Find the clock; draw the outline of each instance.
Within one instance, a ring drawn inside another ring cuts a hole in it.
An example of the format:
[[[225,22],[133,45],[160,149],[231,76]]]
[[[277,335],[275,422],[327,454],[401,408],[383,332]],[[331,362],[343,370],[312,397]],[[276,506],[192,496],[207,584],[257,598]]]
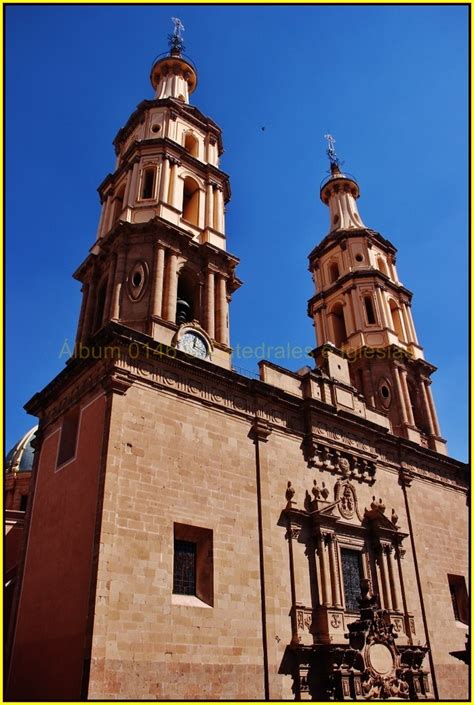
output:
[[[177,345],[178,349],[190,355],[203,359],[207,359],[209,356],[209,349],[208,344],[204,337],[192,330],[187,330],[179,339]]]

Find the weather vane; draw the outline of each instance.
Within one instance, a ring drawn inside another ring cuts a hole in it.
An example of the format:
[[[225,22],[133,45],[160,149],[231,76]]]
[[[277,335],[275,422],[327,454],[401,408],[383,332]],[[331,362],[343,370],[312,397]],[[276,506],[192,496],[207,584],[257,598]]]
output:
[[[169,45],[172,53],[176,53],[181,54],[185,48],[181,33],[185,31],[184,25],[182,23],[180,19],[176,17],[171,17],[172,21],[174,25],[173,33],[168,36]]]
[[[336,141],[332,135],[328,133],[324,137],[328,143],[328,147],[326,151],[330,161],[331,166],[340,166],[340,161],[336,153],[335,149],[335,145]]]

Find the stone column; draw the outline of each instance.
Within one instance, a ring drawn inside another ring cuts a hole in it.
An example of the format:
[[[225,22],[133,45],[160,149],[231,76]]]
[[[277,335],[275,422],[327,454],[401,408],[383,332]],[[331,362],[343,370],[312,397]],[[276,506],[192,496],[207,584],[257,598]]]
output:
[[[423,410],[424,416],[428,425],[429,433],[431,435],[438,435],[435,430],[432,417],[430,406],[428,400],[427,391],[426,387],[425,380],[422,379],[420,384],[421,396],[423,406]]]
[[[347,327],[346,332],[348,337],[353,333],[354,333],[356,328],[351,308],[351,301],[350,294],[347,290],[343,294],[345,302],[344,311],[347,315],[345,319],[347,322]]]
[[[354,316],[357,329],[361,331],[364,327],[360,315],[360,310],[359,301],[357,295],[356,289],[355,287],[351,289],[351,294],[354,312]]]
[[[321,602],[323,606],[330,606],[330,600],[331,590],[329,568],[326,551],[324,535],[320,535],[317,540],[317,546],[320,566],[321,588]]]
[[[106,200],[104,220],[104,227],[103,234],[108,233],[111,228],[112,224],[113,212],[113,201],[112,194],[110,191],[107,195]]]
[[[215,281],[214,271],[208,270],[206,274],[206,291],[205,295],[206,303],[206,329],[210,338],[215,339],[215,294],[214,290],[215,286]]]
[[[137,186],[139,171],[139,163],[136,159],[133,163],[132,168],[130,179],[130,186],[128,190],[128,198],[125,200],[124,198],[124,207],[131,207],[133,203],[137,200]]]
[[[128,204],[130,194],[132,177],[133,169],[133,165],[128,168],[127,172],[126,181],[126,185],[124,193],[123,204],[123,208],[126,208]]]
[[[178,168],[180,164],[178,160],[170,158],[171,169],[170,182],[169,196],[168,200],[169,204],[179,210],[182,208],[182,203],[177,203],[178,189]]]
[[[330,535],[328,543],[329,551],[329,558],[331,578],[332,596],[332,602],[335,607],[342,607],[340,584],[338,565],[336,550],[335,540],[333,535]]]
[[[99,223],[97,230],[97,234],[96,239],[100,239],[103,235],[103,226],[105,218],[106,206],[106,201],[102,203],[101,213]]]
[[[394,572],[392,554],[393,546],[386,546],[386,559],[388,571],[388,576],[391,594],[392,609],[396,611],[401,611],[401,601],[398,588],[398,583]]]
[[[224,344],[228,344],[227,335],[227,297],[226,278],[219,274],[217,281],[217,295],[218,299],[217,310],[217,340]]]
[[[408,418],[405,399],[401,384],[399,371],[399,367],[395,364],[393,368],[394,372],[395,387],[396,385],[398,399],[402,416],[402,420],[404,424],[409,423]]]
[[[407,371],[403,368],[399,368],[400,378],[402,389],[406,407],[408,422],[411,426],[415,426],[415,422],[412,409],[409,393],[408,387],[407,376]]]
[[[115,270],[113,291],[110,315],[112,320],[118,320],[120,313],[120,306],[121,290],[125,276],[126,258],[126,254],[124,250],[121,250],[118,254]]]
[[[84,342],[92,333],[92,328],[95,304],[95,298],[97,283],[94,277],[90,281],[88,288],[88,292],[86,308],[84,318],[83,330],[82,339]]]
[[[170,250],[167,263],[167,277],[165,315],[166,320],[175,323],[176,319],[177,291],[177,254]]]
[[[406,316],[408,323],[412,336],[412,340],[415,344],[419,344],[418,341],[411,311],[411,307],[407,304],[404,304],[404,308],[406,312]]]
[[[386,314],[381,293],[381,290],[379,286],[375,286],[375,296],[377,300],[379,312],[380,320],[379,322],[382,327],[387,327],[388,323],[386,319]]]
[[[212,183],[207,183],[206,190],[206,198],[205,221],[205,228],[213,228],[214,206],[214,202],[213,187]]]
[[[318,346],[323,344],[324,342],[324,338],[322,330],[321,317],[321,311],[317,310],[314,315],[314,319],[315,323],[316,331],[317,342]]]
[[[435,435],[441,437],[441,432],[434,402],[431,390],[429,381],[424,379],[423,383],[424,383],[428,404],[431,414],[432,424],[434,429]]]
[[[383,602],[383,608],[387,609],[391,609],[390,600],[390,596],[388,586],[388,581],[386,561],[385,547],[382,543],[380,550],[380,553],[378,558],[381,594],[380,597]]]
[[[162,307],[164,283],[164,269],[165,251],[162,245],[155,243],[154,252],[153,281],[152,300],[151,315],[161,317],[162,315]]]
[[[328,322],[326,312],[326,306],[324,305],[319,309],[320,317],[321,315],[321,320],[323,335],[323,339],[321,344],[328,341],[329,340],[328,329]]]
[[[220,233],[224,233],[223,210],[224,206],[223,201],[223,194],[222,187],[217,186],[214,192],[214,229]]]
[[[168,157],[165,154],[162,159],[161,166],[161,173],[159,193],[159,201],[164,203],[168,203],[168,199],[170,176],[170,166]]]
[[[109,272],[108,276],[106,296],[104,306],[104,313],[103,315],[104,319],[110,318],[110,312],[111,304],[113,293],[115,274],[117,263],[117,255],[115,254],[109,268]]]
[[[84,284],[82,290],[83,295],[78,325],[76,337],[76,342],[80,344],[83,340],[83,336],[85,313],[87,308],[89,289],[89,284]]]

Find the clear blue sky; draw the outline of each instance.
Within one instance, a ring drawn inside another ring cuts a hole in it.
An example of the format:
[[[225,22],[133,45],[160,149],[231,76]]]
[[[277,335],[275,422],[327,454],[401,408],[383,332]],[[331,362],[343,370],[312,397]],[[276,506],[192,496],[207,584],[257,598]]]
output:
[[[58,357],[65,339],[74,340],[80,301],[79,284],[70,277],[94,240],[100,210],[96,187],[115,164],[111,141],[140,100],[154,97],[147,75],[154,56],[166,50],[171,16],[180,16],[185,26],[186,51],[198,67],[199,85],[191,101],[223,127],[225,152],[220,166],[231,175],[232,199],[227,208],[228,249],[241,258],[239,274],[245,282],[231,305],[231,339],[234,346],[315,346],[313,326],[306,314],[306,300],[314,293],[306,256],[328,231],[328,211],[319,200],[319,185],[327,170],[323,135],[330,130],[345,168],[357,177],[361,190],[359,209],[365,223],[392,241],[398,249],[398,270],[403,283],[414,292],[413,312],[417,331],[427,359],[439,367],[432,384],[443,434],[447,437],[451,456],[467,458],[467,99],[468,7],[450,6],[9,6],[6,11],[7,55],[7,447],[35,422],[22,409],[25,402],[63,368],[65,360]],[[234,359],[236,365],[256,371],[256,359]],[[298,370],[307,360],[279,360],[279,364]]]

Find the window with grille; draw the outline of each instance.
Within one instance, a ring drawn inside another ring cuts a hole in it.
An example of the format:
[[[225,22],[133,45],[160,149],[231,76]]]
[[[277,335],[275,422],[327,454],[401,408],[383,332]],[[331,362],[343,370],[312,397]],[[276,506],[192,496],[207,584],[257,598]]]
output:
[[[360,583],[363,576],[360,551],[342,548],[341,551],[341,558],[343,581],[345,604],[346,611],[359,611],[359,606],[358,600],[361,596],[361,590]]]
[[[174,563],[173,586],[173,590],[174,594],[191,595],[196,595],[196,543],[175,539],[174,544]]]
[[[192,596],[202,603],[213,607],[213,533],[210,529],[177,523],[174,523],[174,530],[173,590],[173,596]]]

